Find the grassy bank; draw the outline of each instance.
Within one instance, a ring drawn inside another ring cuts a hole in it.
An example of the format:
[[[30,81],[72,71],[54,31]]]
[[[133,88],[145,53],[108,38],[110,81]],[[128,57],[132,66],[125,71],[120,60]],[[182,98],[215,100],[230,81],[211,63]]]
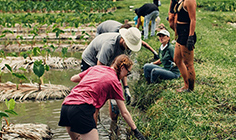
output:
[[[236,37],[236,28],[232,26],[229,22],[236,22],[235,11],[224,12],[220,11],[210,11],[204,7],[197,7],[197,20],[196,31],[198,39],[195,48],[194,62],[196,74],[196,82],[194,92],[184,93],[178,93],[174,90],[183,86],[183,78],[169,81],[164,81],[158,84],[153,84],[147,85],[143,76],[143,71],[141,67],[146,63],[151,61],[153,54],[143,47],[137,54],[136,57],[139,66],[136,70],[140,73],[140,79],[132,83],[132,94],[135,98],[136,107],[137,106],[144,110],[146,115],[138,115],[134,117],[135,121],[138,122],[139,129],[145,134],[146,138],[151,140],[158,139],[236,139],[236,100],[235,96],[236,90]],[[137,8],[146,2],[153,2],[150,0],[149,1],[135,0],[131,1],[125,0],[123,1],[117,1],[118,8],[113,14],[105,18],[108,19],[114,19],[121,22],[125,19],[133,20],[135,14],[129,10],[129,6],[133,6]],[[161,22],[165,24],[170,32],[172,41],[174,38],[174,32],[168,27],[168,23],[166,20],[169,4],[169,0],[161,0],[160,14]],[[146,41],[157,50],[160,44],[155,36]],[[199,0],[198,5],[207,3],[205,2],[207,1]],[[134,109],[133,113],[137,111]]]

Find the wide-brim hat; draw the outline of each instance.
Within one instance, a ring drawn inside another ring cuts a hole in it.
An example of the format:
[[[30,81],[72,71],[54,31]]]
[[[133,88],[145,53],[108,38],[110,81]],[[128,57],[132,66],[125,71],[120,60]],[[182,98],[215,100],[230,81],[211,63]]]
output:
[[[121,28],[119,31],[119,32],[121,35],[121,36],[124,40],[129,49],[136,52],[140,50],[141,48],[142,41],[141,38],[141,32],[135,27],[130,27],[129,29]]]
[[[163,29],[164,30],[159,30],[161,31],[157,33],[157,37],[158,36],[161,34],[162,34],[166,36],[170,37],[170,34],[167,30]]]

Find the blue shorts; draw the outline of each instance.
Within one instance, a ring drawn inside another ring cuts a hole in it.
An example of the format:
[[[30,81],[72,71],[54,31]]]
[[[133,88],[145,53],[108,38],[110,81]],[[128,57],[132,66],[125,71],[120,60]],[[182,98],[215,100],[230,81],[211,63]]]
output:
[[[93,129],[95,128],[96,130],[96,124],[93,115],[95,112],[95,107],[92,105],[87,104],[83,104],[81,105],[62,105],[61,111],[60,120],[58,124],[60,126],[66,126],[71,127],[71,130],[69,131],[75,132],[81,134],[85,134],[89,132]]]

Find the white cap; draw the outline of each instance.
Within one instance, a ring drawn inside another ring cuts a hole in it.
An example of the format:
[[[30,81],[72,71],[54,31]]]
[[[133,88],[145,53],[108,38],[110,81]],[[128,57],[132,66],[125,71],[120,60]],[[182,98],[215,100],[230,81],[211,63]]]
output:
[[[159,34],[165,35],[169,37],[170,37],[170,33],[166,30],[159,30],[161,31],[157,33],[157,36],[161,35]]]

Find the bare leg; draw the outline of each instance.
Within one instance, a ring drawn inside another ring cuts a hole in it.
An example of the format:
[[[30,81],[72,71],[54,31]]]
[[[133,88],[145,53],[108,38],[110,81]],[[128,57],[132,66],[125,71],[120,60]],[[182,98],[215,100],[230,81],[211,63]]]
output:
[[[188,77],[186,65],[184,64],[183,59],[184,55],[183,57],[184,54],[183,53],[185,46],[181,45],[180,44],[176,42],[175,50],[174,59],[175,62],[180,71],[181,74],[184,80],[184,87],[181,88],[181,90],[183,89],[187,89],[189,88],[188,83]],[[178,89],[177,91],[179,92]]]
[[[99,140],[98,132],[97,129],[92,129],[91,131],[85,134],[80,134],[82,139],[83,140]]]
[[[119,114],[117,114],[114,112],[112,112],[111,100],[108,100],[109,106],[109,110],[110,116],[112,120],[112,121],[117,122],[117,119]],[[116,106],[117,106],[117,105],[116,104]]]
[[[194,89],[195,76],[194,61],[194,49],[193,51],[189,51],[185,46],[181,46],[183,51],[183,57],[184,63],[187,69],[188,79],[187,78],[188,82],[188,87],[190,91],[193,91]]]
[[[95,113],[94,114],[94,119],[97,126],[97,121],[98,117],[99,109],[96,109]]]
[[[80,140],[80,134],[73,132],[70,131],[70,128],[72,127],[66,127],[66,129],[72,140]]]

